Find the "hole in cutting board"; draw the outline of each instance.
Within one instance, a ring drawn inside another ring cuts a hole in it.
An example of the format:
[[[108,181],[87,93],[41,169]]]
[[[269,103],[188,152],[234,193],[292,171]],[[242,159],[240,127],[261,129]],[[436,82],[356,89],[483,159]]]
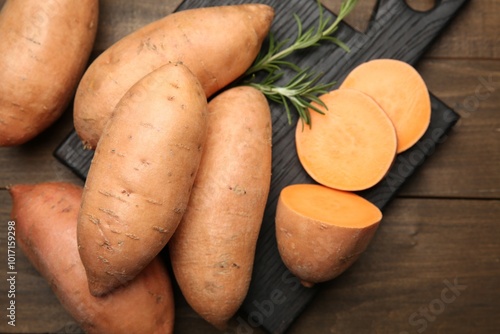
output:
[[[343,20],[349,25],[359,32],[365,32],[368,27],[371,18],[376,5],[379,0],[359,0],[354,10]],[[398,0],[404,2],[413,10],[419,12],[425,12],[434,8],[439,0]],[[338,14],[342,0],[320,0],[324,7],[333,13]]]
[[[360,32],[365,32],[368,27],[370,20],[376,4],[378,0],[359,0],[356,6],[353,10],[344,20],[346,23],[356,30]],[[338,14],[342,0],[320,0],[324,7],[333,13]]]
[[[436,6],[437,0],[405,0],[406,4],[412,9],[419,12],[425,12],[431,10]]]

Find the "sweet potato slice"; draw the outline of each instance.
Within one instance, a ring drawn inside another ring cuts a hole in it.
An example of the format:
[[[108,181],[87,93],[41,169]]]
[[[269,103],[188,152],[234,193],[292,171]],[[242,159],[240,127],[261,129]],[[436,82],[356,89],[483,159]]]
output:
[[[382,214],[377,207],[357,194],[337,190],[315,184],[297,184],[285,187],[281,192],[278,202],[276,216],[276,233],[279,252],[287,268],[302,281],[303,286],[311,286],[315,283],[323,282],[333,279],[342,273],[352,265],[366,249],[375,233],[382,218]]]
[[[304,126],[299,122],[296,129],[296,146],[299,159],[308,174],[319,183],[332,188],[349,191],[354,191],[366,189],[378,183],[387,173],[395,158],[397,142],[395,130],[388,116],[373,99],[361,92],[351,89],[333,90],[320,98],[328,108],[324,115],[311,111],[311,127]]]
[[[424,81],[417,71],[410,65],[402,61],[390,59],[377,59],[363,63],[350,72],[342,84],[340,88],[349,88],[361,91],[373,98],[389,116],[396,129],[398,142],[397,153],[401,153],[409,148],[421,138],[429,126],[431,113],[431,104],[428,90]]]
[[[101,298],[94,297],[89,293],[86,274],[78,252],[76,236],[77,217],[82,195],[82,188],[72,184],[59,182],[30,185],[14,185],[9,190],[13,200],[12,217],[15,223],[17,241],[24,253],[36,269],[50,284],[55,294],[63,306],[86,333],[154,333],[161,334],[173,332],[174,316],[174,302],[171,284],[167,269],[160,258],[156,258],[126,287],[120,288],[113,293]]]

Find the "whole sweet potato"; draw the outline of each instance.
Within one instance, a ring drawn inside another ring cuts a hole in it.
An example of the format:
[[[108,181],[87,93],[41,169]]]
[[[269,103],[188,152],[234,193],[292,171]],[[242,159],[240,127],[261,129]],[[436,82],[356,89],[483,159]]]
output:
[[[170,254],[174,273],[183,295],[194,310],[206,320],[218,328],[224,328],[229,320],[237,311],[247,294],[253,267],[256,244],[262,221],[270,186],[271,172],[271,117],[268,103],[263,94],[251,87],[236,87],[225,91],[213,99],[209,104],[208,133],[204,151],[187,210],[169,245]]]
[[[13,146],[23,144],[39,134],[60,117],[70,101],[86,66],[95,38],[98,22],[98,0],[46,0],[42,1],[26,0],[8,0],[0,13],[0,146]]]
[[[94,295],[103,295],[134,278],[164,247],[176,229],[186,208],[199,165],[206,136],[207,102],[200,83],[187,67],[181,64],[167,64],[144,77],[130,89],[117,106],[105,128],[94,155],[85,185],[83,199],[78,221],[78,241],[80,254],[88,275],[90,291]]]
[[[49,283],[61,303],[69,313],[87,333],[156,333],[160,334],[173,332],[174,308],[173,294],[168,273],[161,259],[157,258],[134,280],[127,286],[117,290],[113,293],[99,298],[93,296],[89,293],[86,274],[78,253],[76,237],[77,218],[82,192],[81,187],[66,183],[43,183],[35,185],[15,185],[9,189],[13,200],[12,217],[15,222],[17,240],[22,250],[37,270]]]
[[[84,75],[76,93],[74,108],[74,123],[77,133],[88,148],[95,148],[105,125],[117,103],[131,86],[150,72],[169,62],[183,62],[195,75],[202,85],[207,98],[242,75],[255,59],[270,28],[274,13],[271,7],[261,4],[235,5],[210,7],[180,11],[152,23],[123,38],[100,55],[91,65]]]

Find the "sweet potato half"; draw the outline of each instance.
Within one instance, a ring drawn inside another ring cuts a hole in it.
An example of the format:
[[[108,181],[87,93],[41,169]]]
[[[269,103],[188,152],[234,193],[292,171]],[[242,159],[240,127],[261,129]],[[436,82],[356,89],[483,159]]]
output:
[[[222,329],[226,326],[227,322],[237,311],[247,294],[253,267],[256,244],[262,221],[270,186],[271,172],[271,117],[269,105],[263,94],[251,87],[236,87],[225,91],[210,101],[207,138],[198,173],[187,209],[181,222],[169,244],[170,255],[175,277],[186,300],[196,312],[215,327]]]
[[[164,247],[176,229],[186,209],[195,177],[199,166],[206,135],[207,113],[207,101],[200,83],[187,67],[181,64],[167,64],[152,72],[136,83],[125,95],[115,109],[99,142],[86,180],[81,208],[78,219],[78,242],[80,254],[88,276],[90,292],[94,295],[103,295],[134,278]]]
[[[201,82],[207,98],[242,75],[255,59],[270,28],[275,13],[271,7],[263,4],[243,4],[237,5],[208,7],[177,12],[144,27],[125,37],[113,45],[98,57],[87,70],[80,83],[76,94],[74,106],[74,123],[76,131],[86,146],[90,148],[95,148],[105,125],[117,103],[129,88],[148,73],[169,62],[183,62]]]
[[[375,233],[382,218],[382,214],[376,206],[358,195],[350,192],[340,191],[316,184],[294,184],[286,187],[281,191],[276,212],[276,234],[279,252],[287,268],[301,280],[303,285],[310,287],[316,283],[328,281],[340,275],[353,264],[366,249]]]
[[[0,13],[0,146],[13,146],[22,144],[34,138],[58,119],[69,103],[83,73],[92,49],[98,24],[98,0],[46,0],[42,1],[24,0],[7,0]]]
[[[134,280],[128,286],[117,290],[113,293],[101,298],[94,297],[89,293],[86,274],[78,252],[76,239],[77,217],[82,195],[82,188],[69,183],[43,183],[35,185],[14,185],[9,190],[13,199],[12,218],[16,224],[16,237],[21,249],[37,270],[50,284],[59,301],[86,333],[116,334],[127,333],[172,333],[174,320],[174,305],[173,294],[168,273],[161,259],[157,258]]]

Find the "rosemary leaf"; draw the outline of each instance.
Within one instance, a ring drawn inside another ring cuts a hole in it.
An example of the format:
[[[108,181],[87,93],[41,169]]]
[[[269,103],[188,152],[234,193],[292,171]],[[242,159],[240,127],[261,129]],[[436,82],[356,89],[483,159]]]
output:
[[[326,93],[336,83],[317,84],[321,76],[308,72],[308,68],[296,74],[290,81],[283,86],[279,86],[274,83],[283,76],[283,72],[275,73],[270,73],[261,83],[250,81],[243,83],[259,90],[272,101],[280,103],[284,105],[286,111],[289,124],[292,124],[293,120],[291,110],[288,102],[290,102],[299,114],[301,120],[310,126],[310,109],[322,114],[324,113],[319,107],[327,108],[318,96]]]
[[[338,15],[336,19],[332,24],[328,26],[329,20],[325,19],[323,9],[318,0],[319,14],[318,27],[315,29],[314,27],[304,32],[302,22],[298,16],[294,14],[298,31],[295,40],[291,43],[287,40],[275,45],[274,36],[270,33],[270,41],[267,54],[258,58],[250,68],[246,71],[245,76],[255,73],[262,70],[270,72],[275,68],[275,64],[291,54],[296,51],[319,45],[319,42],[326,40],[330,41],[348,50],[347,46],[331,36],[337,30],[340,23],[355,7],[358,0],[345,0],[342,4]],[[285,47],[288,43],[289,45]]]
[[[291,54],[297,51],[317,46],[324,41],[332,42],[348,52],[350,47],[332,35],[336,32],[341,21],[354,9],[358,0],[343,0],[337,17],[333,22],[324,16],[324,12],[321,4],[318,0],[319,16],[317,27],[312,27],[304,31],[303,23],[297,14],[293,14],[297,27],[297,34],[294,40],[286,39],[278,43],[274,35],[270,33],[267,51],[260,54],[244,75],[243,84],[251,86],[259,90],[272,101],[282,104],[285,108],[289,125],[293,122],[291,107],[296,110],[302,123],[310,126],[310,110],[320,113],[324,113],[320,108],[327,109],[318,96],[326,93],[336,82],[319,84],[320,75],[302,69],[297,65],[285,59]],[[283,68],[288,68],[298,73],[290,81],[283,86],[279,86],[275,83],[284,76]],[[267,72],[267,76],[260,82],[255,82],[257,72]]]

